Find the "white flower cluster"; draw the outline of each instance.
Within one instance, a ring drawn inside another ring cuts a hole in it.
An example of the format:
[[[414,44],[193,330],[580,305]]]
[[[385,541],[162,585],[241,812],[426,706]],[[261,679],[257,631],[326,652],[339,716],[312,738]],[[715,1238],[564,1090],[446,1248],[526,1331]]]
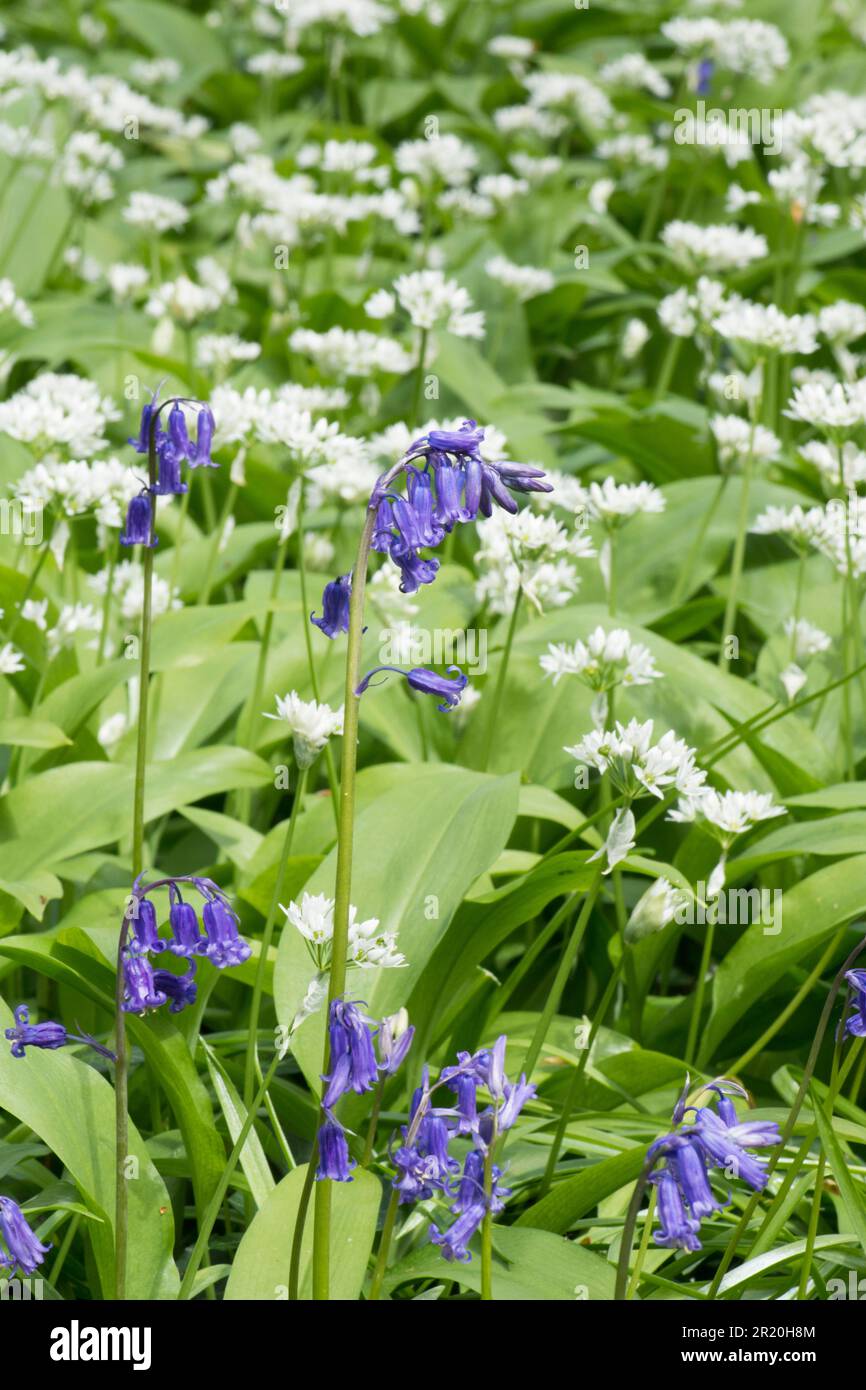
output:
[[[214,313],[224,304],[235,302],[236,293],[230,277],[213,257],[202,257],[196,262],[197,282],[184,274],[163,284],[153,291],[145,306],[145,313],[156,319],[173,319],[182,324],[189,325],[206,315]]]
[[[309,768],[332,736],[343,734],[344,706],[335,712],[329,705],[312,700],[305,701],[293,690],[284,697],[276,696],[277,714],[266,713],[264,717],[285,722],[292,736],[295,756],[299,769]]]
[[[768,463],[780,458],[782,445],[777,436],[769,429],[757,423],[753,424],[737,415],[714,415],[710,421],[710,427],[717,445],[720,464],[743,463],[750,458],[760,463]]]
[[[94,383],[76,375],[45,372],[36,377],[6,401],[0,403],[0,431],[25,444],[40,458],[55,458],[63,454],[79,457],[101,451],[109,446],[104,434],[107,423],[120,419],[120,413]]]
[[[724,22],[708,17],[678,17],[661,24],[661,32],[677,49],[688,54],[706,55],[731,72],[750,76],[763,83],[770,83],[777,72],[785,68],[790,60],[789,48],[783,35],[775,25],[760,20],[738,19]]]
[[[279,904],[288,921],[303,937],[319,970],[324,969],[329,961],[334,927],[334,901],[323,894],[304,893],[299,904],[293,901],[287,907]],[[396,950],[396,933],[379,931],[379,919],[372,918],[362,922],[357,921],[357,908],[350,906],[348,962],[363,969],[398,968],[407,965],[405,957]]]
[[[751,229],[723,224],[702,225],[678,219],[667,224],[661,235],[662,242],[671,252],[676,262],[690,273],[739,270],[768,255],[769,249],[765,238]]]
[[[335,326],[324,332],[301,328],[294,330],[288,341],[292,351],[309,357],[324,374],[340,379],[352,377],[369,377],[380,373],[401,375],[409,371],[414,364],[413,356],[395,339],[363,331],[354,331]]]
[[[571,533],[553,517],[540,515],[526,508],[514,514],[499,510],[478,524],[478,578],[475,591],[479,602],[487,604],[492,612],[501,614],[511,613],[520,590],[537,611],[563,606],[577,590],[580,581],[572,558],[588,558],[596,553],[587,535],[579,531]]]
[[[137,227],[149,233],[162,233],[181,230],[189,220],[189,213],[185,206],[176,199],[142,190],[136,190],[131,193],[127,204],[122,211],[123,218],[129,225]]]
[[[640,52],[634,51],[625,54],[605,64],[599,72],[599,80],[609,85],[637,89],[643,89],[663,100],[671,94],[671,84]]]
[[[144,602],[144,581],[143,568],[139,562],[124,560],[116,566],[112,576],[107,566],[89,578],[88,583],[95,593],[103,597],[110,581],[114,605],[121,618],[127,621],[140,621]],[[183,606],[177,592],[160,576],[154,574],[152,584],[152,613],[155,618]]]
[[[71,134],[64,144],[54,171],[56,180],[73,192],[77,200],[88,206],[109,201],[114,194],[114,181],[110,175],[123,167],[124,161],[119,151],[112,145],[100,139],[93,131],[78,131]]]
[[[677,807],[668,813],[667,819],[673,822],[698,824],[715,837],[722,847],[722,853],[707,882],[707,897],[715,897],[724,885],[728,852],[736,839],[762,821],[786,814],[785,808],[775,804],[770,793],[728,791],[721,793],[711,788],[704,787],[680,800]]]
[[[114,457],[105,459],[61,461],[57,460],[41,461],[22,475],[12,486],[14,494],[26,511],[35,512],[54,507],[66,517],[79,516],[92,511],[100,524],[113,528],[121,527],[129,501],[141,491],[142,481],[136,470]]]
[[[649,514],[659,514],[665,510],[666,502],[664,495],[655,485],[645,482],[634,484],[617,484],[611,476],[601,482],[591,482],[582,492],[581,503],[590,519],[602,523],[607,530],[614,530],[627,520],[640,513]]]
[[[549,644],[547,653],[540,657],[540,665],[546,676],[551,676],[555,686],[563,675],[578,675],[592,690],[607,691],[620,684],[627,686],[647,685],[663,675],[655,666],[653,654],[645,644],[633,642],[626,628],[607,631],[599,625],[588,637],[586,643],[578,639],[571,647],[565,643]]]
[[[499,254],[485,262],[485,271],[488,276],[514,292],[519,300],[526,301],[538,295],[549,292],[554,286],[555,279],[552,273],[545,269],[516,263]]]

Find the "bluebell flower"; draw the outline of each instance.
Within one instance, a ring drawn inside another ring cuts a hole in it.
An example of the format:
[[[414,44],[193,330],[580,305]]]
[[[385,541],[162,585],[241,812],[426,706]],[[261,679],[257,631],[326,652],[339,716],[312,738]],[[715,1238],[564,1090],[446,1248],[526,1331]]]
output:
[[[710,90],[715,67],[714,60],[707,58],[703,58],[698,64],[696,80],[696,94],[700,96],[704,96],[708,94]]]
[[[482,1199],[464,1210],[450,1228],[443,1232],[434,1224],[429,1227],[430,1240],[440,1247],[444,1258],[449,1261],[467,1262],[471,1260],[468,1244],[479,1229],[486,1213],[486,1207]]]
[[[378,1078],[378,1068],[373,1043],[373,1032],[368,1018],[353,1003],[340,999],[331,1002],[328,1027],[330,1046],[330,1073],[321,1077],[326,1086],[322,1101],[324,1110],[331,1110],[340,1098],[350,1090],[360,1094],[372,1089]]]
[[[390,1157],[395,1170],[395,1175],[392,1180],[392,1186],[399,1194],[399,1204],[406,1204],[431,1198],[436,1190],[441,1189],[441,1181],[439,1165],[434,1155],[424,1153],[420,1145],[412,1146],[403,1144],[391,1152]]]
[[[158,465],[158,479],[152,490],[155,495],[180,495],[188,491],[188,485],[182,481],[181,472],[181,461],[183,456],[175,450],[176,449],[170,444],[159,452]]]
[[[700,1222],[688,1214],[676,1178],[668,1168],[663,1167],[650,1175],[649,1181],[656,1187],[658,1212],[660,1225],[654,1236],[654,1242],[661,1247],[678,1248],[693,1252],[702,1249],[698,1236]]]
[[[170,1013],[177,1013],[195,1002],[197,994],[197,986],[194,978],[197,968],[195,961],[190,961],[188,971],[181,976],[164,969],[155,970],[153,976],[155,991],[162,993],[170,1000],[169,1009]]]
[[[124,996],[122,1005],[123,1011],[138,1014],[159,1007],[166,1002],[167,995],[156,988],[153,970],[146,955],[135,951],[123,951],[122,962],[124,978]]]
[[[316,1180],[329,1180],[341,1182],[352,1182],[351,1170],[358,1165],[350,1158],[344,1129],[332,1118],[328,1118],[318,1130],[318,1162]]]
[[[143,545],[152,548],[157,545],[157,539],[151,535],[152,527],[152,507],[149,493],[146,489],[130,500],[127,510],[125,528],[120,538],[120,543],[125,546]]]
[[[158,952],[164,949],[164,945],[158,935],[156,913],[154,906],[147,898],[139,898],[133,895],[134,906],[131,919],[132,927],[131,945],[137,950],[146,952],[151,951]]]
[[[151,400],[144,404],[141,412],[138,436],[129,437],[127,441],[139,454],[148,454],[150,445],[151,427],[151,422],[158,403],[158,391],[151,393]],[[159,430],[158,420],[154,432]]]
[[[662,1167],[651,1173],[649,1179],[657,1188],[661,1227],[654,1237],[656,1244],[693,1251],[701,1249],[698,1234],[701,1220],[721,1208],[710,1187],[709,1170],[715,1168],[742,1179],[758,1192],[767,1185],[766,1166],[747,1149],[772,1146],[782,1142],[778,1126],[774,1121],[739,1121],[729,1091],[744,1093],[737,1083],[730,1081],[713,1082],[704,1089],[715,1093],[717,1108],[686,1106],[688,1080],[674,1110],[674,1130],[654,1142],[648,1150],[647,1159],[650,1167],[659,1159],[663,1160]],[[691,1124],[682,1123],[690,1112],[695,1116]]]
[[[229,905],[220,896],[206,900],[202,912],[202,919],[205,930],[205,939],[200,951],[219,969],[243,964],[252,954],[251,946],[238,935],[238,918]]]
[[[351,574],[345,574],[328,583],[325,587],[322,599],[323,617],[317,618],[311,613],[311,622],[319,628],[328,638],[333,639],[340,633],[348,632],[351,591]]]
[[[0,1253],[0,1264],[13,1272],[17,1266],[27,1276],[33,1275],[52,1246],[42,1244],[31,1230],[19,1206],[10,1197],[0,1196],[0,1230],[9,1254]]]
[[[180,403],[175,401],[169,414],[167,431],[174,453],[178,459],[188,459],[196,452],[187,432],[185,413]]]
[[[415,1032],[414,1026],[405,1025],[406,1015],[404,1011],[397,1015],[383,1019],[377,1033],[378,1052],[380,1056],[379,1071],[387,1075],[393,1075],[402,1064],[411,1046]]]
[[[852,969],[847,972],[845,977],[850,989],[854,992],[853,1005],[853,1012],[846,1021],[845,1030],[846,1034],[858,1037],[866,1037],[866,970],[860,969]]]
[[[434,1223],[429,1230],[431,1241],[441,1248],[443,1256],[448,1260],[468,1261],[471,1257],[467,1246],[488,1213],[495,1214],[503,1210],[505,1198],[510,1195],[510,1190],[500,1187],[501,1170],[494,1164],[491,1170],[491,1191],[488,1197],[484,1190],[484,1155],[473,1149],[466,1158],[456,1197],[451,1209],[458,1219],[443,1233]]]
[[[197,421],[197,428],[195,449],[189,456],[190,467],[215,467],[219,466],[211,459],[211,449],[215,425],[214,417],[209,406],[205,404],[199,410]]]
[[[200,933],[197,915],[192,905],[181,900],[173,903],[170,909],[170,923],[173,935],[167,946],[168,950],[177,956],[188,958],[200,954],[206,943],[206,938]]]
[[[12,1043],[11,1054],[16,1059],[24,1058],[26,1048],[30,1046],[42,1049],[52,1050],[74,1043],[87,1045],[112,1061],[116,1060],[115,1054],[87,1034],[71,1034],[61,1023],[54,1021],[47,1021],[37,1024],[29,1024],[29,1011],[26,1006],[20,1005],[14,1010],[15,1026],[5,1029],[6,1039]]]
[[[443,712],[449,711],[458,705],[463,691],[468,683],[468,677],[455,666],[448,667],[449,673],[457,672],[456,676],[441,676],[425,668],[414,668],[407,671],[395,666],[381,665],[367,672],[355,690],[356,697],[362,695],[371,683],[373,677],[381,672],[391,672],[405,677],[410,687],[422,693],[439,697],[443,701],[436,707]]]

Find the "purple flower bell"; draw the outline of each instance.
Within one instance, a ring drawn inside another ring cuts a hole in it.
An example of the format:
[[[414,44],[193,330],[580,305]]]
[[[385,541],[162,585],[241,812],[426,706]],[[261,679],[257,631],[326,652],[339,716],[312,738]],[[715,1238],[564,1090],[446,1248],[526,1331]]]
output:
[[[328,583],[325,587],[322,599],[323,616],[318,619],[311,613],[311,622],[318,627],[329,639],[334,639],[340,633],[348,632],[351,591],[351,574],[345,574]]]
[[[440,676],[425,668],[416,668],[406,671],[394,666],[383,665],[374,668],[365,675],[356,689],[355,694],[360,697],[372,682],[372,678],[380,672],[392,672],[405,677],[410,686],[421,693],[434,695],[443,701],[436,707],[442,712],[450,711],[458,705],[463,691],[468,683],[468,677],[455,666],[448,667],[448,672],[457,672],[456,677]]]
[[[251,947],[238,934],[238,917],[222,898],[214,898],[206,901],[202,913],[202,918],[206,936],[201,952],[219,969],[243,964],[252,954]]]
[[[116,1060],[115,1054],[87,1034],[70,1034],[61,1023],[54,1020],[32,1025],[29,1021],[29,1011],[25,1005],[18,1005],[14,1011],[15,1026],[5,1029],[6,1039],[12,1043],[11,1054],[16,1059],[25,1058],[27,1046],[47,1050],[54,1050],[72,1043],[80,1043],[90,1047],[110,1060]]]
[[[42,1244],[30,1228],[21,1209],[13,1199],[0,1195],[0,1231],[9,1254],[0,1253],[0,1264],[13,1272],[17,1266],[27,1276],[33,1275],[38,1267],[43,1261],[51,1246]]]
[[[158,540],[151,535],[152,529],[152,505],[148,489],[130,500],[127,510],[125,529],[120,538],[120,543],[125,546],[143,545],[152,548],[156,546]]]

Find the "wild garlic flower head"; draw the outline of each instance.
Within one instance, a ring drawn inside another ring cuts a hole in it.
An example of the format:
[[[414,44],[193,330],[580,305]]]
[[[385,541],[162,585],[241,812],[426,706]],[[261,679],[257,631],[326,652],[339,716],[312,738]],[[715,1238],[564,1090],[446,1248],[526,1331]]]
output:
[[[104,435],[107,424],[120,418],[120,413],[108,396],[103,396],[96,384],[77,375],[46,372],[36,377],[0,405],[0,434],[5,433],[27,445],[38,458],[67,456],[82,458],[109,447]]]
[[[596,553],[588,536],[582,531],[569,532],[557,519],[524,509],[514,514],[498,511],[478,524],[479,551],[477,555],[479,576],[476,586],[476,595],[480,602],[487,602],[493,613],[510,613],[520,590],[537,611],[563,606],[579,587],[579,577],[572,559],[592,557]]]
[[[740,228],[734,225],[717,224],[704,226],[678,219],[667,224],[661,235],[662,242],[671,252],[676,262],[687,272],[696,274],[744,269],[754,262],[768,256],[769,250],[766,238],[749,228]]]
[[[584,491],[583,504],[589,519],[600,522],[608,531],[615,530],[626,521],[639,513],[658,514],[665,510],[666,500],[663,493],[651,483],[643,482],[636,484],[617,484],[614,478],[608,477],[602,483],[591,482]]]
[[[284,722],[293,738],[294,752],[298,767],[303,770],[310,767],[333,735],[342,735],[343,729],[344,707],[334,711],[328,704],[302,700],[296,691],[292,690],[284,697],[276,696],[277,714],[266,713],[265,717]]]
[[[330,959],[334,925],[334,900],[322,894],[312,895],[304,891],[300,904],[291,901],[288,907],[279,904],[288,921],[304,938],[318,970],[325,970]],[[405,957],[396,948],[396,933],[381,931],[378,919],[372,918],[358,922],[356,906],[352,905],[349,910],[349,963],[362,969],[401,968],[407,964]]]
[[[753,424],[737,415],[714,415],[709,422],[718,449],[719,459],[722,464],[742,464],[749,458],[759,463],[768,463],[780,459],[782,446],[780,440],[770,429],[758,424]]]
[[[618,685],[633,686],[646,685],[663,675],[655,666],[653,654],[646,645],[632,641],[627,629],[614,629],[607,631],[599,625],[584,642],[578,639],[571,647],[567,643],[549,644],[547,653],[540,657],[540,665],[546,676],[551,676],[554,685],[565,675],[576,675],[593,690],[606,692]]]
[[[696,751],[668,730],[657,743],[653,743],[653,720],[641,722],[633,719],[625,726],[617,720],[614,730],[594,731],[564,750],[576,759],[578,766],[589,766],[610,777],[617,790],[629,800],[648,794],[662,799],[668,789],[673,788],[683,796],[692,797],[704,783],[707,774],[695,764]]]

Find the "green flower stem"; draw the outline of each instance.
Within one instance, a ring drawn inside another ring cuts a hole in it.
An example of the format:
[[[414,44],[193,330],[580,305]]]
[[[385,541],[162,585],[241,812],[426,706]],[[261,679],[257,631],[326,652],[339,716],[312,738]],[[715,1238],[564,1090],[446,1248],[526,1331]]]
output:
[[[715,926],[715,922],[709,921],[706,925],[705,937],[693,997],[693,1002],[684,1060],[687,1067],[693,1066],[696,1049],[707,979],[712,954]]]
[[[779,1144],[770,1159],[767,1170],[768,1179],[773,1173],[792,1134],[812,1077],[826,1029],[830,1019],[835,1001],[845,979],[845,975],[866,947],[866,937],[857,944],[839,970],[829,991],[809,1053],[800,1086],[788,1116]],[[711,1298],[716,1296],[725,1273],[728,1269],[759,1200],[760,1193],[755,1192],[749,1200],[731,1236],[708,1291]]]
[[[717,488],[695,534],[694,539],[676,581],[672,602],[672,607],[677,607],[686,596],[696,562],[702,551],[709,529],[724,496],[730,475],[726,473],[719,479]]]
[[[125,1013],[122,1007],[124,987],[123,956],[128,930],[128,919],[125,914],[119,935],[115,989],[115,1183],[115,1298],[119,1301],[125,1300],[128,1230],[128,1201],[126,1168],[128,1153],[128,1060]],[[140,644],[138,715],[133,810],[132,845],[132,877],[137,880],[144,867],[145,790],[147,755],[152,615],[153,545],[146,545],[142,559],[143,599]],[[157,479],[157,460],[155,440],[156,415],[151,419],[148,456],[149,482],[152,488]],[[154,536],[157,497],[151,492],[152,503],[150,541]]]
[[[617,809],[624,804],[626,797],[621,795],[611,800],[606,805],[602,802],[592,814],[580,822],[575,828],[571,830],[542,855],[538,862],[539,865],[562,853],[590,827],[607,817],[611,811]]]
[[[409,423],[412,429],[416,428],[419,421],[420,405],[422,397],[424,375],[429,333],[428,329],[422,329],[420,335],[418,356],[414,382],[411,412]]]
[[[615,616],[617,599],[616,590],[617,577],[616,572],[616,532],[612,529],[608,535],[609,559],[609,572],[607,588],[608,612],[609,616]],[[609,715],[612,724],[612,715]],[[612,701],[612,691],[610,697]]]
[[[287,866],[299,811],[303,803],[307,783],[308,769],[303,767],[300,773],[280,855],[274,888],[262,936],[253,989],[248,1026],[244,1089],[244,1103],[249,1109],[254,1091],[256,1077],[258,1024],[267,962]]]
[[[520,961],[507,980],[496,989],[482,1029],[482,1036],[488,1035],[492,1030],[496,1019],[504,1009],[508,1000],[529,972],[541,953],[545,950],[552,938],[574,910],[579,894],[570,893],[521,957]]]
[[[542,1049],[551,1022],[559,1006],[567,981],[575,960],[601,885],[602,870],[598,868],[591,885],[585,895],[581,911],[563,950],[557,971],[523,1061],[521,1068],[528,1080],[532,1075]]]
[[[43,541],[40,547],[38,556],[26,582],[24,590],[18,603],[16,613],[6,629],[6,639],[11,641],[21,621],[21,615],[24,605],[29,599],[35,588],[38,577],[49,553],[49,546],[47,541]]]
[[[649,1244],[656,1204],[656,1189],[652,1188],[646,1217],[639,1249],[626,1295],[627,1301],[633,1298],[639,1285],[641,1275]]]
[[[269,594],[268,603],[260,640],[252,694],[239,720],[238,743],[246,749],[253,743],[256,717],[261,715],[261,704],[275,618],[275,606],[279,590],[280,581],[287,557],[289,535],[281,539],[277,551]],[[237,818],[244,821],[249,820],[251,797],[249,789],[238,793],[237,806]]]
[[[376,517],[376,506],[368,507],[353,572],[347,645],[340,793],[340,808],[335,889],[334,923],[327,1008],[345,992],[348,945],[348,929],[351,891],[359,710],[359,698],[355,693],[361,678],[360,664],[364,625],[364,609],[368,563]],[[316,1184],[314,1212],[313,1263],[313,1296],[315,1301],[328,1301],[329,1295],[331,1180],[322,1180]],[[384,490],[403,469],[402,459],[380,479],[377,490]],[[329,1045],[326,1027],[323,1074],[329,1071]]]
[[[369,1166],[373,1156],[375,1140],[382,1107],[386,1077],[383,1075],[376,1086],[372,1111],[370,1117],[361,1164],[365,1168]]]
[[[481,1236],[480,1291],[481,1301],[493,1301],[492,1283],[493,1231],[493,1222],[490,1204],[493,1186],[493,1160],[497,1137],[495,1118],[493,1124],[493,1133],[484,1156],[483,1184],[487,1209],[482,1222]]]
[[[399,1194],[396,1189],[392,1189],[381,1234],[379,1249],[368,1296],[368,1301],[379,1301],[385,1274],[398,1211],[399,1199]]]
[[[643,1197],[648,1185],[653,1163],[646,1162],[636,1184],[627,1212],[622,1232],[614,1296],[615,1301],[625,1301],[632,1291],[628,1286],[628,1278],[630,1259],[635,1231]]]
[[[522,598],[522,588],[519,587],[511,613],[504,646],[500,662],[491,705],[487,715],[485,726],[485,739],[483,755],[482,768],[487,771],[498,725],[499,715],[503,697],[512,647]]]
[[[304,549],[304,480],[302,476],[300,486],[297,526],[298,542],[297,559],[303,627],[310,683],[315,702],[320,703],[320,692],[313,650],[307,580],[306,560]],[[325,748],[325,762],[336,826],[339,831],[339,789],[332,747],[329,740]]]
[[[614,968],[595,1013],[586,1045],[582,1048],[578,1064],[573,1070],[549,1153],[545,1170],[536,1200],[540,1200],[548,1191],[552,1183],[559,1155],[576,1101],[580,1086],[593,1045],[612,1001],[619,980],[623,962],[622,957]]]
[[[718,659],[719,668],[723,668],[728,658],[725,652],[725,643],[727,638],[735,635],[738,601],[738,591],[742,575],[749,513],[749,504],[753,467],[753,452],[754,430],[753,426],[751,443],[743,465],[738,519],[728,592],[722,628]]]
[[[185,1300],[190,1298],[195,1277],[206,1253],[211,1231],[221,1209],[228,1187],[253,1124],[258,1110],[262,1103],[280,1060],[279,1053],[276,1053],[260,1085],[252,1104],[248,1111],[199,1228],[198,1234],[181,1284],[178,1299]]]
[[[318,1160],[318,1146],[315,1142],[307,1165],[294,1228],[291,1253],[288,1292],[288,1301],[299,1301],[300,1266],[303,1234],[313,1188]]]

